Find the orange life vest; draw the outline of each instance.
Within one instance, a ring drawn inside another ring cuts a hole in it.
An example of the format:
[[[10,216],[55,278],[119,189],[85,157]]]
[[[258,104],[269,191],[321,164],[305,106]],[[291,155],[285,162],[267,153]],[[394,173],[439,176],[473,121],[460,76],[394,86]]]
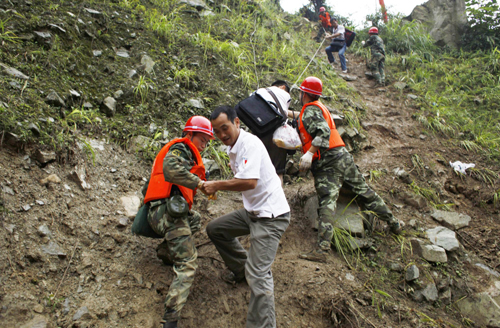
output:
[[[345,145],[336,127],[333,119],[328,109],[320,102],[317,100],[310,103],[304,105],[299,116],[299,130],[302,143],[303,147],[302,148],[303,153],[306,153],[311,147],[313,139],[309,133],[306,130],[303,124],[302,119],[303,114],[306,107],[313,105],[319,107],[322,111],[323,116],[330,128],[329,149],[340,147]],[[320,158],[320,154],[319,150],[313,155],[313,160],[316,160]]]
[[[156,200],[170,197],[170,195],[173,184],[165,180],[163,172],[163,161],[169,150],[174,144],[183,143],[188,146],[195,157],[195,165],[191,168],[190,172],[198,176],[200,179],[205,180],[205,168],[200,154],[195,145],[187,138],[178,138],[171,141],[162,148],[154,161],[151,175],[148,188],[145,196],[144,203]],[[190,209],[191,209],[196,192],[196,188],[193,190],[183,186],[177,185],[182,195],[188,203]]]
[[[322,23],[322,26],[325,28],[332,26],[331,22],[330,21],[330,16],[328,12],[325,12],[325,15],[321,15],[320,13],[319,17]]]

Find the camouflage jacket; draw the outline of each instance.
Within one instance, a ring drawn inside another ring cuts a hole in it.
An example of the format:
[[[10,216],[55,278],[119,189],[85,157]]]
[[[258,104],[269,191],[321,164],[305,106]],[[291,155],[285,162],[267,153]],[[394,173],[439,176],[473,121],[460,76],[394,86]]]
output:
[[[366,40],[364,47],[370,46],[372,55],[376,53],[380,53],[384,55],[385,55],[385,48],[384,41],[377,35],[371,35],[368,40]]]
[[[200,180],[199,177],[194,174],[190,173],[191,168],[195,165],[194,157],[190,149],[184,143],[179,143],[172,145],[163,161],[163,171],[165,180],[174,184],[184,186],[194,190],[197,186]]]
[[[334,156],[345,147],[340,147],[328,150],[331,130],[328,124],[324,118],[321,109],[318,107],[313,105],[305,108],[302,118],[302,123],[306,131],[313,137],[312,146],[319,147],[320,157],[319,159],[314,161],[312,165],[312,170],[320,169],[331,160],[332,156]]]

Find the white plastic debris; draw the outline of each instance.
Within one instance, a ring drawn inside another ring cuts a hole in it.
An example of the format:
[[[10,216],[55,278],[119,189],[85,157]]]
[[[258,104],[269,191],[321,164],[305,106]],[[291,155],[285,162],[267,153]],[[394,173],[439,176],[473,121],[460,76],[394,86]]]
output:
[[[459,161],[455,161],[457,162],[449,162],[451,167],[456,171],[462,173],[462,174],[466,174],[466,170],[469,168],[471,168],[475,167],[475,164],[471,163],[463,163]]]

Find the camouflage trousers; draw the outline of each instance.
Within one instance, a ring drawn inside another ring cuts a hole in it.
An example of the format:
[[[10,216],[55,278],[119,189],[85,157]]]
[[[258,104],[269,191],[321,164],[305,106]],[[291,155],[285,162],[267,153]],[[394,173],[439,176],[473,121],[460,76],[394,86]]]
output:
[[[165,302],[165,308],[166,310],[164,318],[168,321],[177,321],[180,317],[180,312],[187,300],[197,267],[197,252],[192,235],[191,225],[195,226],[199,227],[200,217],[198,213],[190,210],[190,215],[178,218],[173,218],[166,212],[166,203],[154,202],[150,202],[150,208],[148,214],[148,222],[153,230],[160,235],[164,235],[169,257],[173,264],[173,268],[175,276],[170,286]],[[199,224],[196,225],[196,219]]]
[[[319,169],[313,167],[312,171],[319,203],[318,213],[319,217],[318,232],[318,243],[320,248],[328,251],[331,247],[331,243],[335,221],[336,202],[339,196],[339,192],[342,186],[354,192],[357,196],[356,200],[362,204],[366,210],[373,212],[378,218],[391,224],[398,222],[386,205],[382,198],[373,191],[367,184],[363,176],[354,162],[352,155],[343,147],[339,147],[335,152],[328,151],[328,155],[321,159],[322,162]]]
[[[373,53],[369,64],[369,67],[372,73],[372,75],[378,83],[385,83],[385,57],[382,53],[376,52],[378,53]]]

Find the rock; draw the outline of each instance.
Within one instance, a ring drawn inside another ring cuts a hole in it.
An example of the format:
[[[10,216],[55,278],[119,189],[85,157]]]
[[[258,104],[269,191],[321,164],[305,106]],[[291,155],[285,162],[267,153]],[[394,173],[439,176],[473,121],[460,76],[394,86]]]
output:
[[[390,262],[388,266],[391,271],[398,272],[402,272],[404,268],[403,267],[400,263],[394,262]]]
[[[100,106],[100,110],[108,117],[113,117],[115,113],[116,109],[116,100],[112,97],[106,97],[102,102]]]
[[[421,22],[439,46],[443,46],[447,45],[454,48],[458,48],[461,43],[461,36],[464,34],[467,24],[466,5],[464,0],[429,0],[423,4],[415,7],[410,15],[403,19],[410,21],[416,20]]]
[[[10,195],[14,196],[15,194],[12,188],[11,188],[7,186],[1,185],[2,192]]]
[[[150,134],[154,134],[158,128],[156,124],[153,122],[152,122],[149,127],[149,132]]]
[[[459,243],[456,237],[455,232],[444,227],[437,227],[432,229],[428,229],[426,232],[428,239],[435,245],[442,247],[448,251],[453,251],[459,249]]]
[[[121,48],[116,51],[116,55],[123,58],[128,58],[130,57],[129,53],[126,49],[122,48]]]
[[[90,313],[89,312],[87,306],[83,306],[79,308],[73,316],[73,321],[76,321],[82,319],[82,320],[86,320],[91,319]]]
[[[152,140],[153,139],[143,136],[139,135],[131,139],[129,149],[130,152],[134,152],[141,151],[146,148],[148,148]]]
[[[346,196],[341,193],[337,201],[337,208],[335,218],[334,226],[350,231],[351,235],[355,236],[364,237],[364,232],[363,217],[360,212],[360,209],[355,202],[351,202],[351,198]],[[318,229],[318,215],[317,211],[318,207],[318,199],[316,195],[307,200],[304,209],[304,214],[312,223],[314,229]]]
[[[93,107],[93,105],[89,102],[84,102],[83,107],[84,109],[89,110],[87,109],[92,109]]]
[[[137,75],[137,71],[133,69],[129,71],[128,76],[130,78],[132,78]]]
[[[407,84],[403,82],[397,82],[393,84],[396,89],[401,90],[405,89],[407,86]]]
[[[18,148],[22,145],[21,141],[18,135],[15,134],[10,132],[6,132],[4,136],[5,138],[5,143],[13,147]]]
[[[41,246],[41,250],[45,253],[49,255],[56,255],[59,257],[64,258],[66,257],[66,253],[64,251],[56,242],[52,241],[50,241],[48,245],[43,245]]]
[[[424,298],[429,302],[433,302],[437,301],[438,297],[438,291],[434,283],[430,283],[432,284],[428,284],[421,292]]]
[[[450,288],[448,288],[442,292],[439,296],[439,300],[445,304],[449,304],[451,300],[452,293]]]
[[[403,200],[406,204],[416,208],[417,209],[424,212],[428,210],[428,204],[427,200],[423,196],[404,191],[400,193],[401,198],[403,198]]]
[[[374,243],[373,240],[366,238],[359,238],[353,237],[353,238],[349,240],[350,246],[352,250],[361,249],[367,249],[373,246]]]
[[[205,4],[205,2],[201,0],[181,0],[178,2],[183,3],[189,6],[194,7],[199,11],[203,10],[203,9],[207,10],[211,9]]]
[[[121,98],[124,94],[125,93],[121,90],[117,90],[113,95],[115,99],[117,99]]]
[[[498,278],[500,277],[500,273],[496,271],[481,263],[475,263],[476,266],[486,271],[492,275]]]
[[[39,137],[40,135],[40,131],[37,125],[33,123],[29,123],[28,128],[33,134],[34,136]]]
[[[25,80],[29,80],[29,77],[17,70],[6,65],[2,63],[0,63],[0,67],[4,68],[3,69],[3,72],[15,78],[23,79]]]
[[[394,169],[394,174],[401,180],[405,183],[410,184],[412,183],[412,180],[408,172],[406,172],[403,168],[399,168]]]
[[[38,228],[38,234],[43,237],[50,236],[51,236],[51,232],[46,224],[42,225]]]
[[[126,212],[127,217],[131,219],[135,218],[136,215],[138,211],[140,203],[140,198],[134,195],[132,196],[124,196],[120,198],[121,201],[124,208]]]
[[[38,313],[42,313],[43,311],[43,306],[40,304],[38,304],[33,307],[34,312]]]
[[[42,206],[46,204],[44,202],[40,200],[36,200],[35,203],[40,206]]]
[[[211,175],[220,171],[220,167],[214,160],[205,158],[202,158],[203,162],[204,165],[208,173],[209,172],[210,172],[210,176]]]
[[[438,246],[434,245],[422,245],[422,257],[426,260],[430,262],[438,262],[443,263],[447,262],[447,258],[446,251],[442,248]]]
[[[69,298],[66,298],[63,304],[63,311],[62,311],[64,315],[67,315],[68,314],[70,310],[69,303]]]
[[[9,84],[13,89],[21,90],[22,88],[21,84],[16,81],[10,81]]]
[[[47,177],[41,180],[40,179],[40,184],[43,185],[47,185],[49,182],[54,183],[60,183],[61,181],[61,180],[56,174],[52,174]]]
[[[346,74],[340,74],[338,75],[346,81],[355,81],[357,80],[357,76],[350,75]]]
[[[82,189],[82,190],[91,189],[91,186],[85,181],[86,175],[86,171],[84,167],[82,166],[75,166],[74,170],[71,171],[68,177],[73,181],[77,183]]]
[[[126,217],[120,217],[118,221],[118,225],[116,225],[120,228],[123,228],[128,226],[129,222],[129,219]]]
[[[417,266],[415,265],[411,265],[407,270],[405,276],[406,281],[411,282],[409,281],[413,281],[419,278],[419,270]]]
[[[490,295],[486,293],[480,293],[458,301],[456,303],[462,315],[463,315],[473,320],[475,324],[479,327],[500,327],[500,307]]]
[[[32,207],[28,204],[22,206],[22,210],[24,210],[26,212],[30,210],[31,208]]]
[[[462,228],[468,226],[471,219],[471,217],[465,214],[454,212],[445,211],[439,210],[435,210],[431,215],[432,218],[447,227],[453,230],[457,230]]]
[[[56,153],[52,151],[43,151],[39,149],[37,149],[34,153],[34,158],[39,162],[44,165],[54,161],[56,160]]]
[[[407,98],[413,100],[415,100],[419,97],[417,95],[409,94],[408,93]]]
[[[152,71],[153,73],[153,70],[155,63],[148,55],[143,55],[141,59],[141,64],[144,65],[145,69],[145,70],[149,75]]]
[[[102,51],[100,50],[93,50],[93,56],[96,57],[100,57],[102,55]]]
[[[188,101],[189,105],[197,109],[203,109],[205,108],[202,101],[198,99],[189,99]]]
[[[46,328],[48,324],[48,320],[43,316],[39,315],[35,315],[34,318],[25,324],[21,326],[17,326],[20,328]]]
[[[4,223],[3,227],[4,225],[4,227],[7,231],[8,232],[10,233],[8,234],[13,234],[14,230],[16,226],[13,224],[8,224]]]
[[[56,30],[63,33],[66,33],[66,30],[59,26],[55,24],[48,24],[48,25],[52,30]]]
[[[64,107],[66,106],[64,100],[53,90],[51,90],[45,99],[45,102],[50,105],[54,107]]]
[[[132,275],[135,279],[138,284],[142,284],[143,283],[143,279],[141,274],[137,273],[132,273]]]
[[[84,8],[84,12],[85,11],[90,14],[94,17],[96,17],[96,18],[101,16],[102,14],[102,13],[96,10],[88,8]]]

